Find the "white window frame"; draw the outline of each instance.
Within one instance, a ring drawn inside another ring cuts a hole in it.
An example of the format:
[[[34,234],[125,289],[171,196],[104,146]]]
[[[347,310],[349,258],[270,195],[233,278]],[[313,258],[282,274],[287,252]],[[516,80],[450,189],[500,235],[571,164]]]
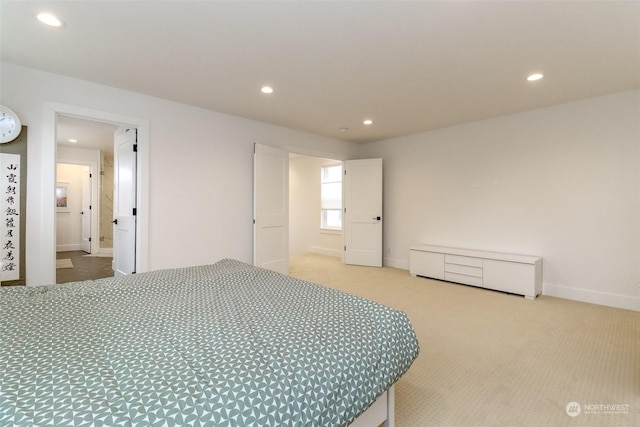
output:
[[[324,205],[324,201],[322,195],[322,190],[323,184],[333,184],[340,183],[340,188],[342,188],[342,183],[343,167],[342,163],[335,163],[321,166],[320,181],[321,190],[320,193],[320,229],[324,232],[341,232],[343,225],[343,214],[342,191],[340,191],[340,204],[339,208],[326,208]],[[327,215],[331,211],[338,211],[340,218],[340,226],[335,226],[327,225]],[[336,167],[340,167],[339,180],[330,180],[325,178],[327,175],[326,170],[329,168],[334,168]]]

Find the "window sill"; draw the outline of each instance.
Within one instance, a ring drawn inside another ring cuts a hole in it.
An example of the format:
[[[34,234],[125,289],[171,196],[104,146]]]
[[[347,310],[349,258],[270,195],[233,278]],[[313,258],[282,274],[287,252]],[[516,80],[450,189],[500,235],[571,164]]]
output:
[[[338,235],[342,235],[342,230],[329,229],[321,228],[320,231],[321,234],[329,234]]]

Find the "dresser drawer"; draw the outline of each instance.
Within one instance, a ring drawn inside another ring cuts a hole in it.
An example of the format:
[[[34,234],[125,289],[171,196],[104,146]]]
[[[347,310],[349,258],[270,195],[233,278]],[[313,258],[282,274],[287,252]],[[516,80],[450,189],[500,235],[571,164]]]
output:
[[[480,258],[471,257],[456,255],[449,254],[445,254],[445,263],[464,265],[474,267],[478,267],[482,268],[482,264],[483,260]]]
[[[445,272],[445,277],[443,278],[447,281],[459,283],[481,287],[483,281],[482,277],[477,277],[471,276],[455,273]]]
[[[445,272],[451,273],[455,273],[464,275],[477,277],[482,278],[483,276],[483,267],[476,267],[465,265],[445,263]]]

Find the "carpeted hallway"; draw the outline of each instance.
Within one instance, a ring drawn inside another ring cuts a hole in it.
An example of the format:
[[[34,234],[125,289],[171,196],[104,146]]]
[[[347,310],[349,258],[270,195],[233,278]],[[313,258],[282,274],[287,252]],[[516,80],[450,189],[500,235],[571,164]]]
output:
[[[409,371],[396,385],[396,423],[398,427],[419,426],[640,426],[640,312],[619,309],[544,296],[532,301],[517,296],[422,278],[411,277],[407,270],[346,266],[338,259],[320,255],[292,256],[290,267],[290,275],[374,300],[404,311],[410,318],[420,340],[421,353]],[[573,402],[580,404],[578,415],[574,404],[570,417],[566,406]]]

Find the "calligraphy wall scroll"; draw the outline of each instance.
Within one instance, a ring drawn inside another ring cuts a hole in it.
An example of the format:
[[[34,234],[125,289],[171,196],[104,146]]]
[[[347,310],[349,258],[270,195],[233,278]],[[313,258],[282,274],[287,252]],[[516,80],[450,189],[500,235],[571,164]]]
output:
[[[21,162],[20,155],[12,154],[0,153],[0,191],[2,194],[2,201],[0,215],[0,262],[2,262],[2,280],[19,280],[20,254],[20,217],[23,213],[20,209],[20,176]]]
[[[24,256],[25,252],[26,200],[26,179],[27,153],[26,148],[27,136],[27,128],[23,126],[20,136],[14,141],[0,145],[0,262],[2,266],[0,270],[0,279],[3,285],[11,285],[24,284],[25,274]]]

